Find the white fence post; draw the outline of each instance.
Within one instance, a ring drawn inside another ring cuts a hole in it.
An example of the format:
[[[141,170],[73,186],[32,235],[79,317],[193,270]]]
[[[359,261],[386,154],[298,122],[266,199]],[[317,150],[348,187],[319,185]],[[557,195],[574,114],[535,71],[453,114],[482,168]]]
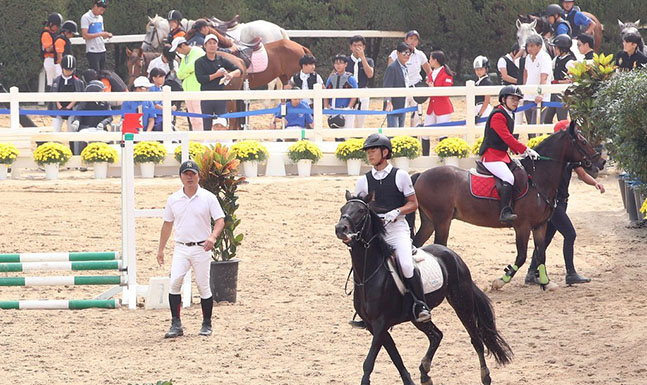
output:
[[[11,97],[10,102],[10,125],[12,130],[16,130],[20,128],[19,105],[19,90],[16,86],[10,88],[10,93]]]
[[[122,212],[122,257],[127,267],[128,283],[127,287],[124,291],[123,301],[128,303],[128,307],[132,310],[136,309],[137,301],[136,251],[135,230],[135,197],[133,148],[134,148],[133,134],[125,134],[122,139]]]
[[[315,96],[313,98],[313,111],[314,139],[316,141],[322,141],[322,136],[319,130],[323,130],[323,99],[322,88],[321,84],[316,84],[312,87],[315,92]]]
[[[475,114],[476,116],[475,107],[475,82],[471,80],[466,82],[466,115],[465,138],[464,138],[471,146],[475,141],[476,133]]]
[[[163,130],[165,132],[172,132],[172,99],[171,90],[170,86],[163,86],[162,93]]]

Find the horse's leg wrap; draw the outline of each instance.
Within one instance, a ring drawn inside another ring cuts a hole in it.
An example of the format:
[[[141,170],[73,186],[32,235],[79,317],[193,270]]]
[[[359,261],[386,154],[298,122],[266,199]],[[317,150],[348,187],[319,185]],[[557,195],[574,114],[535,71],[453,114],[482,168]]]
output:
[[[549,283],[550,281],[547,274],[546,267],[544,264],[542,264],[538,266],[539,279],[539,283],[542,285],[545,285]]]
[[[501,278],[505,283],[509,283],[512,278],[516,273],[519,269],[517,265],[516,264],[514,265],[509,265],[504,269],[505,273]]]

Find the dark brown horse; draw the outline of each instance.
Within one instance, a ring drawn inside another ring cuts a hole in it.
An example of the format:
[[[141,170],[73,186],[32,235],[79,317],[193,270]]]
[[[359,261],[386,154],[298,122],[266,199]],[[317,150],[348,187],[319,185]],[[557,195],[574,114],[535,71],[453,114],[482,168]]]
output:
[[[534,149],[543,157],[536,161],[526,158],[521,161],[531,181],[528,192],[525,196],[514,203],[514,210],[518,217],[512,224],[516,235],[517,256],[513,266],[507,266],[505,275],[493,282],[493,288],[497,289],[503,287],[523,264],[526,260],[529,237],[532,230],[539,265],[541,288],[555,288],[556,284],[551,284],[545,271],[545,252],[544,241],[546,226],[554,208],[556,192],[563,175],[567,162],[582,162],[584,167],[594,172],[603,168],[605,162],[575,127],[573,121],[568,129],[552,135]],[[469,171],[449,166],[440,166],[413,176],[415,190],[418,198],[421,221],[420,227],[414,238],[414,246],[422,246],[435,231],[434,244],[447,245],[451,220],[456,219],[479,226],[497,228],[511,227],[499,221],[499,201],[475,198],[470,194]]]
[[[417,323],[413,318],[411,310],[413,303],[412,297],[400,293],[385,261],[392,253],[392,248],[382,239],[385,232],[381,218],[368,206],[374,196],[368,195],[360,199],[353,196],[347,191],[345,204],[341,210],[341,217],[335,228],[336,236],[349,246],[352,260],[354,285],[354,307],[373,336],[370,349],[363,365],[362,385],[368,385],[378,352],[384,347],[398,370],[404,385],[414,385],[388,330],[393,326],[405,322],[411,322],[426,335],[429,341],[429,347],[419,367],[421,384],[432,385],[432,380],[429,376],[433,357],[444,335],[432,322]],[[443,281],[441,288],[425,295],[424,299],[430,309],[437,307],[446,299],[453,308],[469,335],[471,342],[479,357],[481,380],[484,385],[491,384],[490,373],[485,360],[484,345],[499,364],[505,365],[510,362],[513,352],[497,330],[494,313],[489,299],[472,280],[470,272],[463,260],[453,251],[442,245],[428,245],[423,250],[432,254],[439,264],[442,271]]]

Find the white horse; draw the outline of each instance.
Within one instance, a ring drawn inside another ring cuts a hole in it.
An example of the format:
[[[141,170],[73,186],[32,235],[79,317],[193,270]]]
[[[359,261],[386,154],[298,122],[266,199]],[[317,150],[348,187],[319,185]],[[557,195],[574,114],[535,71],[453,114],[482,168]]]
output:
[[[517,38],[520,49],[525,49],[526,42],[529,36],[534,35],[540,36],[535,29],[537,24],[537,20],[533,20],[532,22],[528,23],[523,23],[519,20],[516,21],[517,31]],[[577,47],[577,41],[573,38],[571,49],[577,60],[578,61],[584,61],[584,56],[579,51]],[[547,46],[549,41],[546,37],[541,37],[544,42],[542,45],[542,50],[548,53],[550,53]]]
[[[141,48],[145,51],[160,51],[169,35],[170,28],[168,20],[156,14],[154,18],[148,17],[149,21],[146,26],[146,33]],[[187,31],[193,26],[194,22],[193,20],[182,19],[181,24],[185,31]]]
[[[626,33],[635,33],[641,35],[639,29],[640,27],[640,19],[639,19],[634,22],[627,22],[625,23],[618,19],[618,22],[620,30],[621,38],[623,39]],[[645,53],[647,52],[647,45],[646,47],[644,41],[641,36],[641,40],[643,43],[643,48],[642,52]]]

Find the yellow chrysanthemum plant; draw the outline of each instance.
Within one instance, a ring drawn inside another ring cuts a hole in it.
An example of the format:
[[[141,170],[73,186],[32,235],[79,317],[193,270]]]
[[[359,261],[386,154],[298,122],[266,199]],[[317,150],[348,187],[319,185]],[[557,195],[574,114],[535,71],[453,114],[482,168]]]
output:
[[[159,164],[163,162],[166,156],[167,151],[164,145],[156,141],[143,141],[135,144],[133,151],[134,156],[133,158],[135,163],[144,163],[151,162]]]
[[[81,153],[81,157],[82,161],[89,164],[105,162],[110,163],[115,163],[118,159],[118,154],[117,150],[105,143],[101,142],[96,142],[88,144]]]
[[[13,144],[9,143],[0,143],[0,164],[4,164],[9,165],[13,163],[17,159],[19,152]]]
[[[48,164],[52,164],[57,163],[60,165],[67,163],[71,159],[72,153],[70,149],[60,143],[52,142],[48,142],[36,148],[33,154],[33,158],[36,163],[41,166]]]
[[[646,198],[642,205],[640,209],[640,211],[644,216],[645,219],[647,219],[647,200]]]
[[[481,147],[483,141],[483,137],[479,137],[471,148],[471,153],[478,156],[480,151],[480,147]]]
[[[408,136],[396,136],[391,139],[392,149],[392,158],[400,157],[404,157],[410,159],[414,159],[422,155],[422,147],[418,139]]]
[[[471,150],[471,149],[467,142],[463,139],[453,137],[455,138],[447,138],[439,142],[435,149],[435,151],[440,158],[456,157],[461,158],[466,158]]]
[[[537,136],[528,140],[527,145],[527,147],[534,149],[535,148],[542,142],[550,136],[549,134],[545,134],[543,135]]]
[[[241,162],[252,161],[262,162],[267,159],[269,154],[267,148],[259,142],[255,140],[246,140],[235,143],[231,146],[230,150]]]
[[[189,158],[194,160],[200,155],[205,152],[207,147],[201,143],[197,142],[189,141]],[[174,156],[177,161],[181,164],[182,154],[182,146],[180,145],[175,148],[174,152]]]
[[[342,161],[346,161],[352,159],[359,159],[367,163],[367,156],[366,151],[362,149],[364,141],[364,139],[359,139],[355,138],[353,139],[349,139],[343,142],[340,142],[335,151],[335,156]]]
[[[291,161],[296,163],[300,160],[311,160],[314,164],[322,158],[323,154],[320,148],[314,143],[310,141],[306,140],[300,140],[289,147],[288,152],[288,157]]]

